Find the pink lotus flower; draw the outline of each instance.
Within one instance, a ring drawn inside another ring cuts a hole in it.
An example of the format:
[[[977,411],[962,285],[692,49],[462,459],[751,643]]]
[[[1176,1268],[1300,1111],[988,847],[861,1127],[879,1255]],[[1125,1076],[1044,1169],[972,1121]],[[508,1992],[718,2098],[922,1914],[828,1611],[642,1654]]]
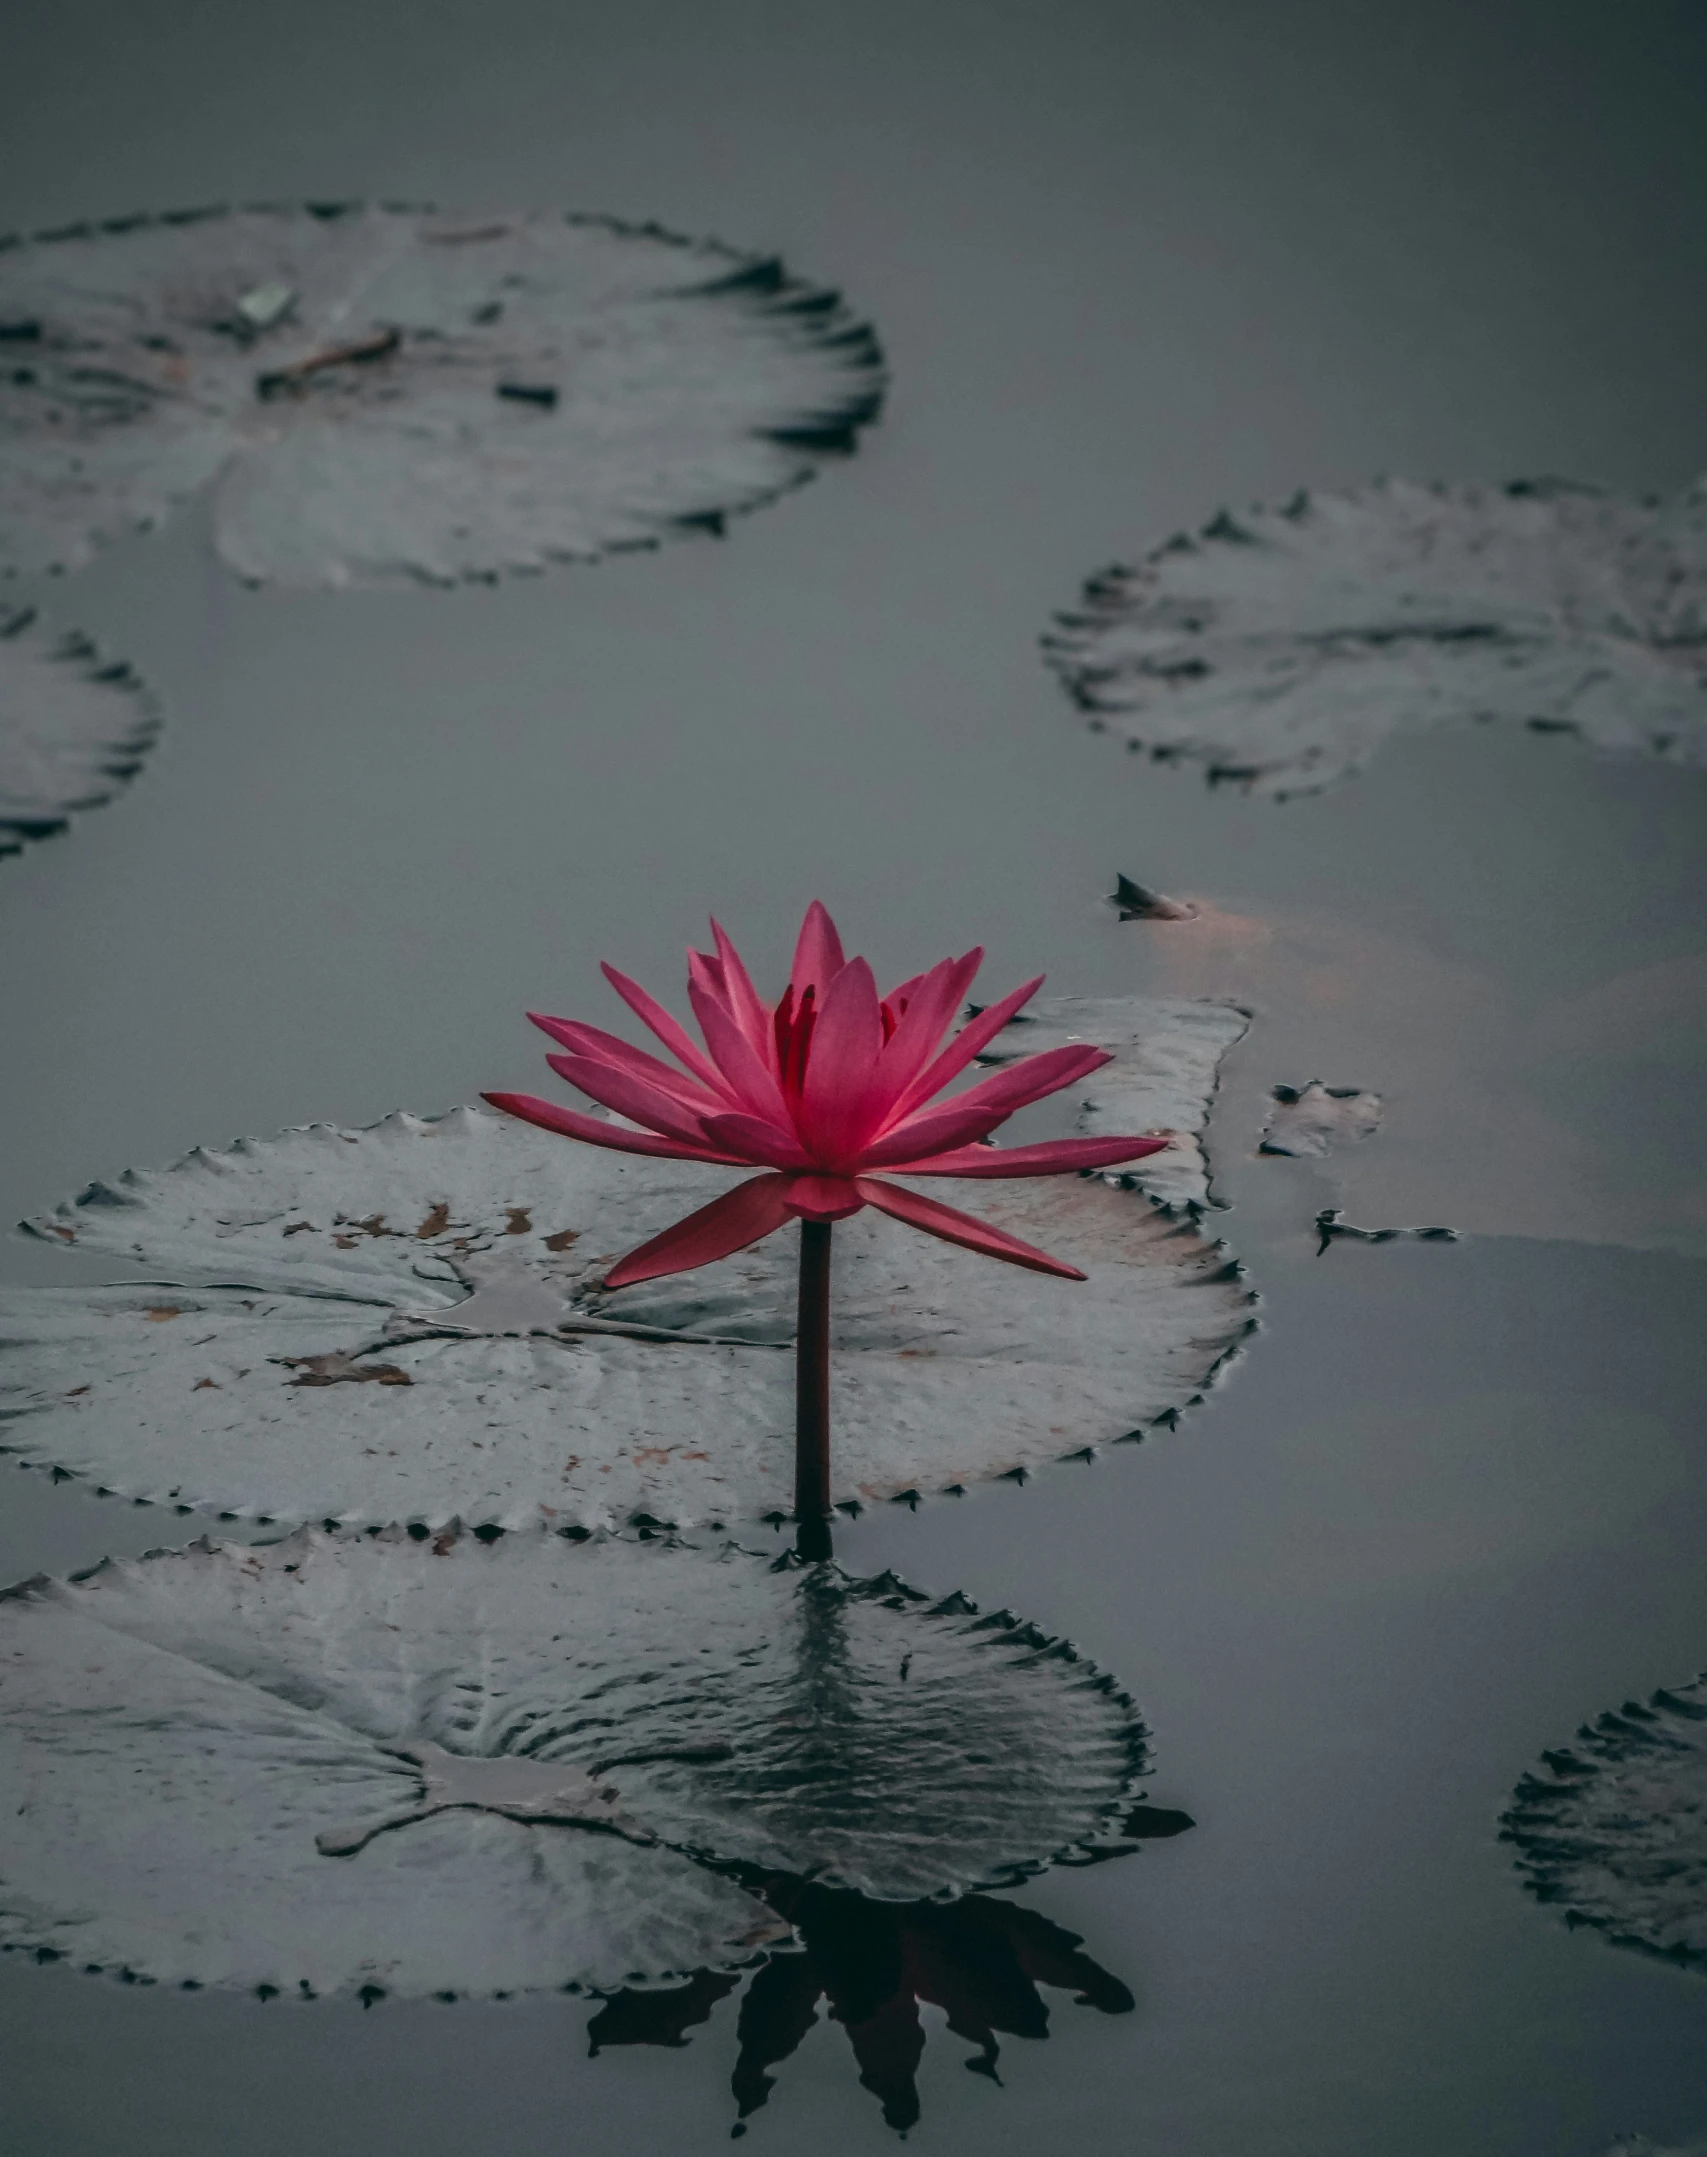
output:
[[[1042,985],[1040,976],[982,1011],[944,1044],[982,960],[982,950],[944,961],[880,998],[869,963],[847,959],[826,908],[814,901],[801,929],[788,988],[774,1007],[761,1001],[733,944],[714,920],[715,956],[690,952],[688,996],[705,1038],[703,1050],[645,990],[607,963],[605,977],[677,1061],[675,1067],[592,1025],[532,1013],[533,1022],[569,1052],[547,1058],[554,1071],[625,1121],[610,1123],[526,1094],[488,1093],[491,1105],[549,1130],[612,1150],[763,1170],[625,1256],[606,1276],[612,1289],[708,1264],[753,1244],[792,1220],[829,1224],[870,1206],[940,1238],[1017,1265],[1075,1280],[1084,1273],[987,1223],[885,1179],[877,1171],[915,1177],[1012,1178],[1096,1169],[1142,1158],[1170,1143],[1158,1136],[1069,1139],[1002,1150],[984,1142],[1014,1111],[1059,1090],[1111,1060],[1102,1049],[1068,1046],[1017,1060],[959,1093],[939,1098]]]

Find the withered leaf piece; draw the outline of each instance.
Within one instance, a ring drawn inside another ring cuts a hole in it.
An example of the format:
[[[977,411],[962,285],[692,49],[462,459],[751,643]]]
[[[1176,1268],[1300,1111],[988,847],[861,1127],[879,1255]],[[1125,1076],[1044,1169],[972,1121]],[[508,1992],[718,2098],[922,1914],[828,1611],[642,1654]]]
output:
[[[1516,1845],[1518,1869],[1539,1901],[1561,1907],[1568,1923],[1593,1926],[1619,1945],[1641,1948],[1688,1966],[1707,1967],[1707,1679],[1706,1674],[1681,1687],[1659,1689],[1645,1702],[1629,1701],[1581,1727],[1569,1743],[1543,1755],[1543,1772],[1525,1775],[1502,1822],[1502,1838]]]
[[[151,699],[127,664],[106,661],[81,634],[53,632],[32,609],[0,610],[0,857],[20,850],[26,843],[63,829],[73,814],[105,803],[134,776],[158,733],[159,720]]]
[[[350,204],[212,209],[86,225],[0,247],[0,458],[0,571],[77,568],[105,538],[158,524],[181,501],[209,488],[216,549],[243,578],[306,585],[485,578],[709,528],[798,484],[824,457],[849,450],[882,401],[883,365],[873,334],[829,292],[797,281],[776,262],[614,220],[533,212],[476,219],[424,208]]]
[[[1179,921],[1197,918],[1198,909],[1188,902],[1182,902],[1137,883],[1121,873],[1116,878],[1116,889],[1108,901],[1116,908],[1121,921]]]
[[[395,1364],[372,1361],[358,1361],[345,1352],[335,1351],[326,1354],[280,1359],[287,1368],[296,1369],[303,1374],[289,1382],[297,1386],[323,1386],[341,1383],[376,1383],[390,1385],[410,1385],[412,1381],[408,1373]]]
[[[1218,780],[1277,797],[1319,790],[1358,770],[1394,730],[1492,717],[1575,734],[1601,748],[1707,765],[1707,481],[1673,501],[1631,502],[1560,482],[1420,485],[1393,479],[1347,494],[1300,494],[1282,508],[1219,515],[1198,533],[1172,538],[1137,563],[1098,574],[1044,640],[1047,660],[1082,711],[1160,759],[1196,759]]]
[[[480,1993],[653,1982],[742,1961],[788,1928],[733,1877],[787,1870],[893,1900],[1017,1879],[1056,1858],[1115,1848],[1144,1763],[1144,1733],[1131,1700],[1066,1643],[956,1597],[934,1604],[889,1574],[866,1582],[741,1551],[558,1536],[332,1535],[312,1529],[263,1548],[206,1544],[105,1566],[73,1583],[38,1579],[0,1599],[0,1811],[7,1823],[0,1942],[162,1980],[289,1989]]]
[[[464,1109],[432,1122],[398,1114],[360,1134],[318,1125],[95,1185],[34,1228],[52,1244],[139,1262],[153,1282],[0,1294],[0,1445],[127,1495],[287,1520],[618,1524],[642,1518],[683,1526],[787,1513],[793,1478],[794,1237],[783,1235],[700,1273],[607,1294],[601,1280],[616,1256],[730,1185],[729,1171],[573,1146],[510,1118]],[[852,1503],[947,1488],[1057,1460],[1168,1419],[1193,1402],[1254,1324],[1251,1295],[1223,1247],[1130,1191],[1093,1178],[931,1187],[1087,1268],[1084,1284],[1018,1274],[912,1234],[874,1211],[839,1226],[836,1239],[836,1500]],[[1200,1124],[1216,1051],[1244,1022],[1218,1007],[1154,1007],[1143,1038],[1159,1059],[1147,1123]],[[166,1279],[179,1319],[151,1323]]]
[[[1314,1079],[1302,1088],[1277,1084],[1272,1090],[1273,1106],[1266,1120],[1258,1152],[1271,1155],[1323,1158],[1337,1147],[1367,1139],[1379,1128],[1382,1114],[1381,1096],[1358,1088],[1329,1088]]]
[[[1402,1240],[1457,1241],[1460,1232],[1448,1226],[1394,1226],[1368,1228],[1345,1221],[1340,1208],[1327,1208],[1317,1213],[1314,1224],[1318,1237],[1318,1255],[1323,1254],[1335,1240],[1349,1240],[1370,1243],[1380,1243]]]

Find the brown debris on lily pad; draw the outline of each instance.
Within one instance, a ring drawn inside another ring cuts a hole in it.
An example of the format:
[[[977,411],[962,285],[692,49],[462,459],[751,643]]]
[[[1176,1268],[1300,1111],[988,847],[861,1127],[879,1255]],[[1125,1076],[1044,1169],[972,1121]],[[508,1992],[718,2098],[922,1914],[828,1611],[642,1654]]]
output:
[[[0,243],[0,572],[79,568],[103,541],[157,525],[188,497],[208,491],[216,551],[245,580],[307,586],[484,578],[708,530],[800,483],[824,458],[846,452],[881,405],[885,372],[874,334],[829,291],[798,281],[776,261],[606,218],[539,213],[473,217],[421,207],[352,203],[210,209],[117,219]]]
[[[864,1581],[743,1551],[600,1538],[341,1535],[306,1529],[268,1547],[200,1544],[101,1567],[71,1583],[38,1578],[0,1598],[0,1806],[8,1823],[0,1941],[15,1950],[140,1979],[278,1991],[484,1994],[658,1983],[742,1964],[789,1932],[753,1883],[778,1872],[893,1901],[1016,1881],[1057,1859],[1115,1854],[1144,1762],[1144,1732],[1131,1700],[1065,1642],[957,1596],[933,1603],[889,1574]]]
[[[603,1274],[635,1241],[727,1188],[728,1170],[573,1147],[512,1119],[465,1108],[433,1121],[398,1114],[360,1133],[318,1125],[97,1184],[32,1227],[52,1245],[115,1258],[149,1275],[130,1284],[0,1293],[0,1446],[130,1497],[291,1521],[695,1526],[785,1515],[792,1504],[794,1245],[783,1235],[692,1275],[606,1292]],[[1076,1284],[977,1263],[874,1212],[844,1224],[836,1256],[837,1503],[858,1505],[1026,1471],[1178,1418],[1253,1327],[1252,1295],[1224,1247],[1131,1190],[1094,1177],[976,1186],[975,1202],[1013,1232],[1066,1253],[1090,1275]],[[1160,1060],[1148,1123],[1199,1124],[1218,1049],[1245,1022],[1218,1006],[1119,1006],[1122,1026],[1147,1033]],[[175,1323],[149,1319],[169,1299]]]
[[[85,636],[53,631],[33,609],[0,610],[0,857],[64,828],[74,814],[107,802],[134,777],[158,733],[159,721],[153,702],[128,665],[105,659]]]
[[[1192,759],[1211,779],[1277,798],[1324,789],[1359,770],[1392,732],[1455,721],[1496,718],[1576,735],[1597,747],[1699,767],[1707,763],[1707,481],[1674,500],[1629,501],[1563,482],[1421,485],[1393,478],[1351,493],[1300,493],[1283,507],[1228,514],[1092,578],[1043,641],[1048,663],[1091,723],[1161,760]]]

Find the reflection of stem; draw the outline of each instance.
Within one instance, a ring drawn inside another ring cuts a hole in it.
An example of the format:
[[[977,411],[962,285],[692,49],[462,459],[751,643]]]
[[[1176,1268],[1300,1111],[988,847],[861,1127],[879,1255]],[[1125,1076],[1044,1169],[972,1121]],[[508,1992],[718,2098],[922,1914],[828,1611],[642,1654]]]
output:
[[[820,1825],[834,1825],[843,1794],[856,1787],[867,1766],[872,1734],[853,1667],[848,1632],[846,1587],[838,1575],[812,1571],[801,1577],[795,1598],[793,1668],[787,1688],[785,1748],[788,1754],[790,1781],[796,1792],[811,1790]]]
[[[830,1557],[829,1358],[829,1326],[832,1223],[825,1221],[802,1220],[797,1341],[797,1403],[795,1509],[800,1556],[814,1561]]]

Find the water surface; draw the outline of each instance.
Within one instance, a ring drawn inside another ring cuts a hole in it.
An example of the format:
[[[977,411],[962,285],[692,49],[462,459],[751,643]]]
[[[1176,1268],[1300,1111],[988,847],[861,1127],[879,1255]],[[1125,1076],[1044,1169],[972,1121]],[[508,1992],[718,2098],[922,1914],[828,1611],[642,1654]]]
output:
[[[1086,572],[1232,500],[1366,477],[1565,472],[1636,491],[1682,485],[1702,462],[1704,21],[1699,8],[1425,4],[1400,19],[1342,5],[723,5],[192,8],[29,5],[10,32],[0,175],[17,224],[203,199],[360,193],[611,209],[782,251],[876,320],[896,368],[891,410],[856,461],[717,541],[489,590],[376,598],[244,592],[210,562],[194,513],[45,596],[144,667],[169,704],[164,742],[126,799],[0,870],[0,1213],[15,1219],[97,1174],[318,1116],[353,1123],[538,1078],[524,1005],[602,1016],[601,955],[662,987],[712,905],[769,971],[813,894],[896,976],[977,939],[1003,982],[1047,967],[1055,991],[1233,993],[1257,1011],[1211,1128],[1229,1237],[1264,1296],[1265,1332],[1179,1432],[1004,1490],[870,1515],[840,1537],[845,1562],[1021,1608],[1127,1678],[1155,1726],[1158,1800],[1199,1823],[1134,1860],[1046,1877],[1021,1893],[1137,1997],[1119,2017],[1055,2003],[1047,2044],[1005,2041],[997,2087],[927,2008],[919,2135],[952,2152],[1161,2150],[1178,2157],[1593,2157],[1622,2130],[1678,2141],[1707,2130],[1707,1984],[1571,1932],[1520,1893],[1495,1820],[1522,1769],[1586,1715],[1707,1662],[1702,1352],[1707,1183],[1698,1148],[1707,783],[1519,734],[1471,730],[1392,744],[1365,780],[1277,807],[1154,770],[1078,728],[1035,659],[1034,636]],[[9,2152],[207,2153],[712,2148],[734,2122],[735,1996],[672,2050],[588,2045],[586,2002],[301,2007],[127,1988],[4,1962],[0,2006]],[[4,1469],[0,1574],[72,1567],[200,1528]],[[786,2064],[748,2139],[850,2152],[888,2138],[840,2030],[821,2024]],[[1254,1159],[1267,1087],[1316,1077],[1385,1094],[1384,1130],[1346,1164]],[[1225,934],[1119,924],[1101,900],[1118,870],[1213,903]],[[1465,1241],[1314,1250],[1312,1215],[1342,1199],[1367,1223],[1444,1221]],[[17,1243],[0,1256],[10,1279],[66,1280],[75,1261]]]

